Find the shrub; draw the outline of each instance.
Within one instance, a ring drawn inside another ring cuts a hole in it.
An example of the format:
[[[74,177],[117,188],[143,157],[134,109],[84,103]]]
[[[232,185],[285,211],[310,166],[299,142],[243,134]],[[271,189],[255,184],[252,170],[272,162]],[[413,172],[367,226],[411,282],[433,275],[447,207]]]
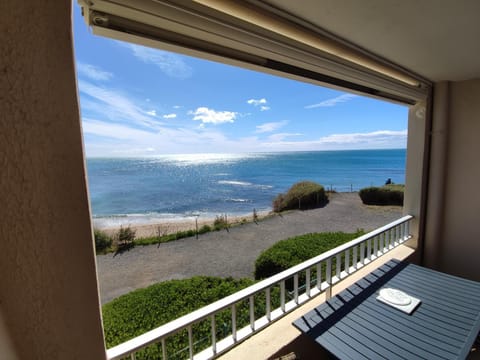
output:
[[[109,235],[102,231],[98,229],[94,229],[95,248],[96,252],[104,252],[109,249],[112,244],[112,239]]]
[[[367,205],[403,205],[404,193],[404,185],[387,185],[380,187],[372,187],[364,188],[359,191],[359,195],[363,203]]]
[[[217,215],[214,221],[213,225],[215,230],[217,230],[217,231],[228,227],[228,224],[227,215]]]
[[[198,234],[202,234],[212,231],[212,228],[208,225],[207,224],[203,225],[203,226],[199,228],[198,233]]]
[[[275,212],[279,212],[290,209],[308,209],[323,206],[327,203],[328,199],[323,186],[313,182],[308,181],[304,181],[295,184],[284,194],[279,194],[273,201],[272,207]]]
[[[106,344],[109,348],[155,328],[253,284],[253,279],[242,279],[206,277],[201,276],[182,280],[173,280],[156,284],[143,289],[136,290],[128,294],[122,296],[103,306],[103,321]],[[188,358],[188,336],[185,330],[173,336],[166,340],[168,358]],[[211,333],[210,318],[193,325],[195,352],[198,352],[209,345]],[[226,331],[231,331],[231,313],[228,309],[215,316],[217,335],[217,339],[221,339],[226,336]],[[152,345],[136,354],[136,359],[161,359],[161,345]],[[249,324],[249,305],[246,301],[237,306],[237,326],[240,328]],[[265,295],[262,293],[263,299],[255,297],[255,314],[257,319],[265,314]],[[272,291],[272,306],[279,306],[279,301],[274,300]],[[274,299],[278,298],[277,291]]]
[[[345,233],[341,232],[327,233],[312,233],[299,236],[280,241],[271,247],[263,251],[257,259],[255,263],[255,268],[254,275],[256,280],[267,278],[329,250],[358,237],[363,235],[364,231],[360,230],[355,233]]]
[[[136,244],[134,243],[135,237],[135,230],[134,230],[129,226],[125,228],[121,227],[120,228],[116,235],[117,244],[117,248],[116,253],[121,253],[131,248]]]
[[[117,241],[120,243],[130,243],[134,241],[136,232],[129,226],[125,228],[121,227],[117,233]]]

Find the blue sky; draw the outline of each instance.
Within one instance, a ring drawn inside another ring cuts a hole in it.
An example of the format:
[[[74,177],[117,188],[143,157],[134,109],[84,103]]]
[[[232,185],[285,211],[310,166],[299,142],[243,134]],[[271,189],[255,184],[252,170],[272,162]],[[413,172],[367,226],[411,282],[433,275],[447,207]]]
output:
[[[229,153],[357,149],[405,148],[407,133],[407,107],[244,69],[95,36],[87,28],[75,2],[74,23],[75,53],[84,137],[86,152],[88,157],[147,156],[171,154],[212,153]]]

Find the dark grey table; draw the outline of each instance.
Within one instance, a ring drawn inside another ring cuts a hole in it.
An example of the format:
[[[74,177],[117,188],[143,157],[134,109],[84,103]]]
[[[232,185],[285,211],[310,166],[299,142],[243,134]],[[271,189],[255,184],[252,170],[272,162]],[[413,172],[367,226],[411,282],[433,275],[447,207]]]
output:
[[[480,283],[453,276],[396,260],[391,260],[368,275],[347,289],[298,319],[293,323],[298,329],[312,338],[339,359],[461,359],[466,358],[480,330]],[[421,304],[410,315],[376,300],[379,290],[384,287],[397,288],[421,300]]]

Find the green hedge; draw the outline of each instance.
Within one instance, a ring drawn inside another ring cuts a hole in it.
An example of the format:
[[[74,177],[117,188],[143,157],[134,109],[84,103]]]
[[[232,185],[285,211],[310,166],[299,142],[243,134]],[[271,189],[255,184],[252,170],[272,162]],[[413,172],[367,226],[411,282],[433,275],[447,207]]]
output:
[[[402,206],[404,197],[404,185],[386,185],[382,187],[372,187],[364,188],[359,191],[359,195],[363,203],[367,205],[397,205]]]
[[[315,233],[307,234],[283,240],[262,252],[255,262],[255,271],[254,275],[256,280],[267,278],[329,250],[364,234],[364,232],[360,230],[354,233],[332,232],[334,233]]]
[[[173,280],[153,285],[146,288],[137,290],[122,296],[103,306],[103,320],[106,343],[109,348],[155,328],[253,284],[253,279],[242,279],[206,277],[194,277],[186,280]],[[184,331],[167,339],[167,354],[169,359],[183,359],[188,357],[188,333]],[[198,352],[210,345],[211,337],[210,318],[193,325],[195,352]],[[217,340],[225,337],[231,330],[231,312],[227,309],[216,316]],[[238,329],[249,324],[249,309],[248,300],[237,306],[237,323]],[[136,359],[161,359],[161,346],[156,344],[148,347],[138,353]],[[265,302],[264,293],[255,299],[255,313],[257,317],[265,315]],[[272,306],[278,306],[278,301],[274,301],[272,295]]]
[[[164,243],[177,240],[188,237],[192,237],[196,235],[195,230],[191,230],[181,231],[169,234],[158,236],[152,236],[137,238],[133,241],[135,245],[148,245]],[[201,234],[207,232],[205,227],[200,228],[198,233]],[[210,229],[207,230],[210,231]]]
[[[284,194],[282,193],[277,196],[273,201],[272,207],[275,212],[279,212],[291,209],[309,209],[325,205],[328,200],[323,185],[308,181],[304,181],[295,184]]]
[[[109,235],[102,231],[97,229],[94,229],[95,249],[97,253],[103,253],[107,252],[110,248],[112,244],[112,239]]]

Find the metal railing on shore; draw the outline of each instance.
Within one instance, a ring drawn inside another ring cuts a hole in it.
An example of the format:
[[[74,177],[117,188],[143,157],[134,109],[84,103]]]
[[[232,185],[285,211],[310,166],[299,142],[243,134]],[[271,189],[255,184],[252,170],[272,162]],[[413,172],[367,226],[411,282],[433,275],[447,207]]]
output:
[[[332,286],[370,262],[411,238],[410,231],[410,222],[414,216],[408,215],[366,234],[244,289],[132,339],[107,350],[108,360],[121,359],[129,356],[134,360],[137,352],[153,344],[158,344],[161,348],[162,360],[168,359],[166,342],[168,338],[185,330],[188,335],[188,359],[207,359],[214,358],[223,353],[316,296],[325,292],[327,299],[331,297]],[[210,344],[195,355],[194,342],[194,325],[207,320],[210,324]],[[216,316],[227,311],[231,314],[229,334],[218,340]],[[238,305],[246,302],[249,310],[249,320],[246,326],[242,325],[237,316]],[[262,316],[258,315],[255,302],[260,296],[265,303]],[[279,305],[273,309],[274,303]],[[272,300],[274,295],[277,301]]]

